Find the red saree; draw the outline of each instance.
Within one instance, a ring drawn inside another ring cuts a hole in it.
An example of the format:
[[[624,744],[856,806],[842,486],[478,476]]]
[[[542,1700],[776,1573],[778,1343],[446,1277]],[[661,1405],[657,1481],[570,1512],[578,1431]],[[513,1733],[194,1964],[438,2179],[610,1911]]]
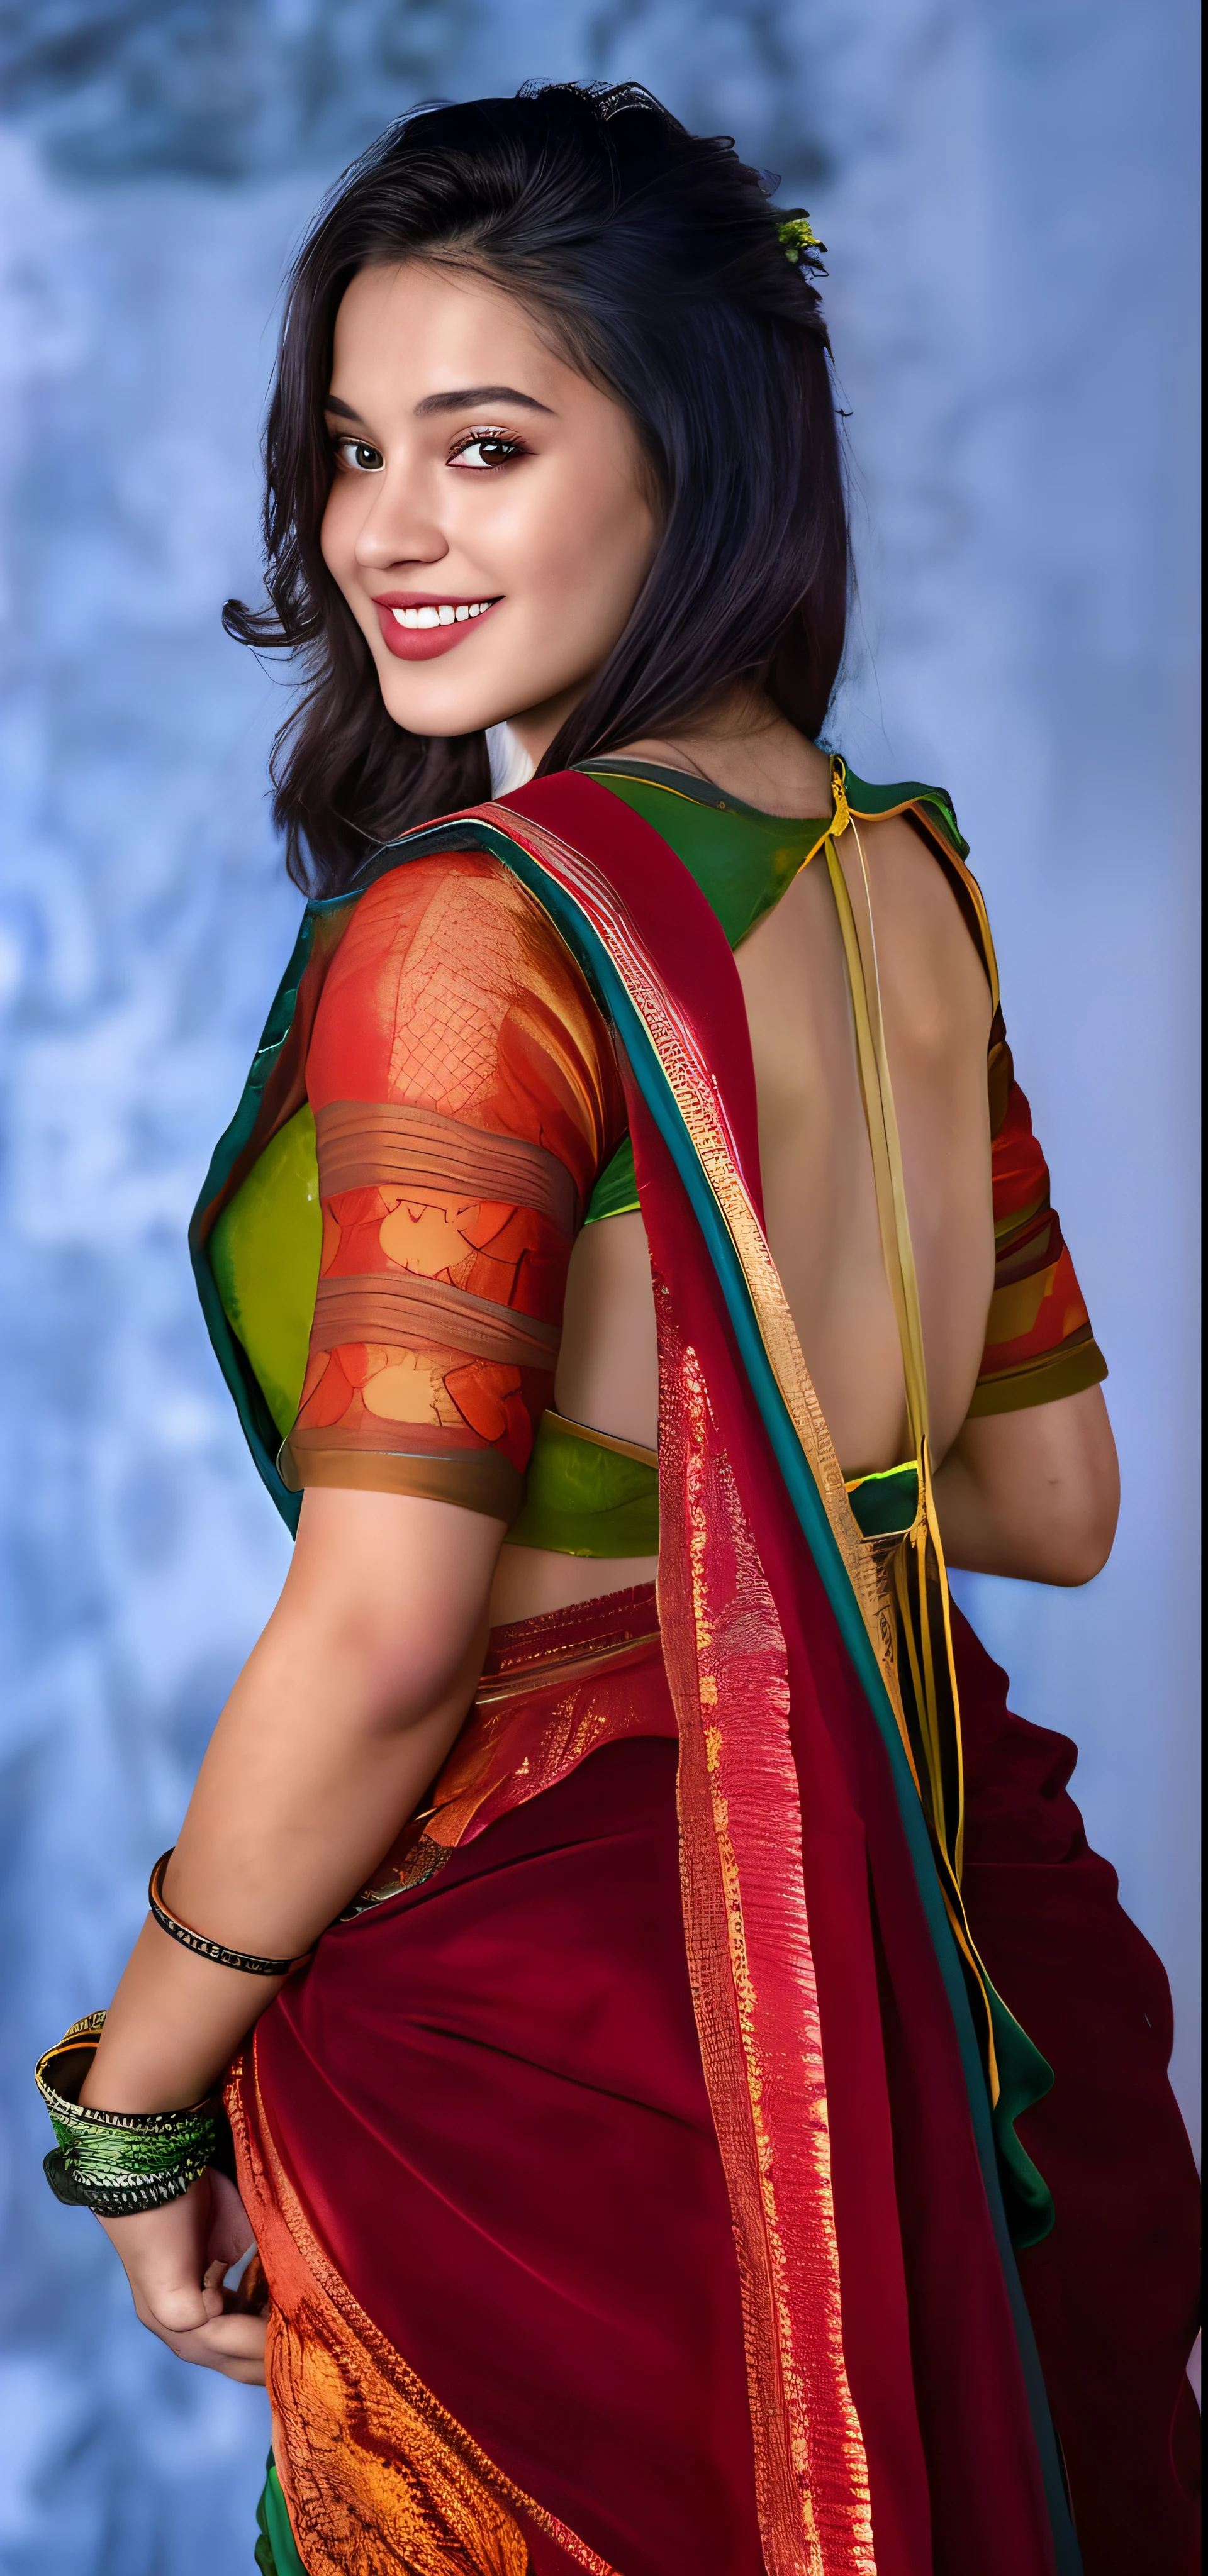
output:
[[[660,1654],[598,1665],[600,1640],[570,1635],[558,1679],[515,1691],[505,1729],[482,1707],[453,1761],[440,1866],[407,1842],[387,1904],[337,1928],[265,2017],[231,2094],[242,2172],[274,2298],[269,2369],[291,2516],[310,2576],[345,2568],[766,2570],[768,2576],[1072,2576],[1080,2562],[1011,2235],[1035,2235],[1044,2192],[1012,2132],[1045,2071],[1007,2014],[996,2023],[1003,2080],[979,2048],[976,2008],[949,1926],[895,1709],[892,1643],[760,1225],[754,1085],[738,974],[717,921],[656,834],[585,779],[567,776],[411,837],[377,864],[473,846],[505,864],[554,921],[615,1029],[660,1313]],[[1010,1905],[992,1964],[1010,2001],[1017,1934]],[[1163,2368],[1179,2342],[1169,2300]],[[674,1732],[678,1834],[669,1822]]]
[[[548,2528],[551,2510],[616,2568],[760,2568],[736,2269],[682,1960],[669,1700],[650,1635],[652,1596],[622,1594],[494,1637],[484,1692],[502,1672],[547,1686],[491,1702],[443,1780],[442,1833],[487,1821],[431,1878],[323,1941],[314,1965],[265,2019],[234,2099],[245,2187],[275,2288],[273,2386],[294,2430],[279,2445],[312,2570],[371,2568],[416,2558],[417,2524],[439,2567],[500,2564],[541,2570],[590,2563]],[[1005,1679],[956,1614],[967,1768],[970,1913],[991,1969],[1051,2049],[1059,2083],[1028,2118],[1031,2143],[1058,2196],[1058,2227],[1021,2261],[1092,2576],[1189,2576],[1196,2565],[1195,2408],[1184,2375],[1195,2298],[1196,2171],[1165,2079],[1170,2001],[1162,1968],[1117,1904],[1112,1871],[1090,1852],[1065,1783],[1073,1748],[1007,1713]],[[556,1784],[500,1819],[478,1794],[498,1775],[500,1711],[519,1724],[516,1760],[546,1744]],[[339,2510],[322,2491],[322,2464],[335,2466]],[[468,2517],[485,2554],[460,2558]],[[566,1681],[604,1649],[587,1688]],[[312,2535],[337,2525],[336,2555]]]
[[[707,2576],[760,2576],[739,2294],[726,2196],[701,2067],[680,1925],[674,1725],[656,1640],[638,1664],[603,1665],[581,1700],[581,1742],[602,1739],[554,1783],[457,1845],[434,1874],[326,1937],[313,1966],[262,2023],[240,2092],[250,2142],[272,2136],[323,2255],[311,2254],[305,2304],[313,2316],[315,2275],[328,2267],[386,2342],[374,2433],[366,2432],[362,2395],[364,2325],[333,2308],[324,2337],[340,2372],[338,2402],[315,2366],[314,2329],[277,2310],[270,2384],[285,2427],[283,2470],[307,2568],[462,2567],[591,2565],[651,2576],[682,2563]],[[496,1635],[528,1646],[531,1673],[551,1629],[590,1651],[601,1608],[615,1635],[636,1600],[645,1632],[654,1620],[652,1591]],[[269,2266],[281,2229],[281,2177],[254,2208]],[[458,2498],[449,2512],[431,2456],[447,2413]],[[558,1726],[558,1689],[512,1699],[512,1713]],[[496,2514],[498,2557],[466,2553],[468,2532]],[[343,2535],[324,2477],[338,2431]],[[349,2505],[346,2469],[355,2455],[363,2491]],[[298,2217],[291,2212],[285,2267],[297,2260]],[[399,2495],[399,2456],[410,2451],[410,2477]],[[407,2405],[397,2355],[416,2381]]]

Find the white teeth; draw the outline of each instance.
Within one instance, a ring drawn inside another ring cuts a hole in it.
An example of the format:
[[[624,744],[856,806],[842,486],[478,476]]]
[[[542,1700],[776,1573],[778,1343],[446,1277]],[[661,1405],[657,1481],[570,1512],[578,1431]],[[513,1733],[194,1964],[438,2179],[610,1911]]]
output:
[[[428,630],[480,616],[493,604],[489,600],[472,604],[454,605],[450,603],[406,609],[392,608],[391,613],[398,624],[411,631]]]

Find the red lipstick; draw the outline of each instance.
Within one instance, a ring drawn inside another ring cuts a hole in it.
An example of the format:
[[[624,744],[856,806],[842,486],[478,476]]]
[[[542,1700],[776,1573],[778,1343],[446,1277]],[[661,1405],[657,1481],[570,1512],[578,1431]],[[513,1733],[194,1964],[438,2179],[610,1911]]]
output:
[[[380,595],[374,601],[384,642],[395,657],[415,661],[424,661],[446,653],[482,625],[499,601],[453,599],[450,595],[408,591]],[[393,612],[397,610],[442,609],[477,608],[481,613],[430,626],[416,628],[402,625]]]

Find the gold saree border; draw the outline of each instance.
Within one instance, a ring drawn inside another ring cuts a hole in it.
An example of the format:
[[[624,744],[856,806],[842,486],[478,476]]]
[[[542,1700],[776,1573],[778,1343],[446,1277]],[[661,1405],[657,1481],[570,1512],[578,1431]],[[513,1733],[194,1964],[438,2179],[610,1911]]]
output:
[[[483,1677],[466,1721],[433,1788],[431,1812],[422,1819],[429,1843],[452,1849],[501,1815],[554,1787],[604,1745],[652,1732],[648,1712],[638,1707],[627,1724],[618,1724],[615,1677],[662,1660],[660,1628],[648,1620],[644,1632],[563,1655],[548,1652],[526,1669]]]
[[[309,2576],[528,2576],[531,2564],[524,2523],[543,2534],[588,2576],[618,2576],[616,2571],[561,2521],[511,2482],[397,2353],[354,2297],[318,2242],[274,2144],[258,2082],[254,2043],[232,2066],[226,2094],[244,2196],[271,2296],[266,2345],[266,2378],[274,2418],[275,2458],[291,2521]]]
[[[800,1797],[789,1727],[789,1681],[784,1636],[731,1469],[717,1441],[700,1361],[674,1327],[666,1285],[655,1280],[666,1365],[661,1423],[668,1539],[659,1575],[665,1661],[680,1729],[679,1799],[686,1944],[704,2068],[728,2185],[739,2263],[760,2524],[768,2576],[876,2576],[867,2459],[843,2352],[841,2289],[822,2032],[803,1869]]]
[[[462,1843],[562,1781],[586,1759],[607,1745],[653,1734],[674,1735],[674,1711],[668,1697],[672,1726],[657,1727],[649,1704],[625,1707],[612,1686],[619,1674],[663,1667],[654,1583],[492,1630],[490,1660],[462,1728],[430,1792],[432,1804],[411,1817],[372,1879],[339,1918],[346,1922],[427,1881]]]
[[[472,1707],[477,1709],[546,1687],[585,1679],[601,1670],[613,1672],[644,1660],[649,1649],[660,1645],[660,1630],[654,1626],[628,1642],[586,1649],[580,1654],[569,1653],[561,1657],[550,1657],[540,1672],[527,1673],[519,1671],[480,1682]]]
[[[656,1588],[652,1579],[492,1626],[482,1676],[488,1682],[507,1675],[521,1675],[535,1686],[541,1671],[561,1663],[568,1653],[579,1655],[647,1641],[657,1626]]]

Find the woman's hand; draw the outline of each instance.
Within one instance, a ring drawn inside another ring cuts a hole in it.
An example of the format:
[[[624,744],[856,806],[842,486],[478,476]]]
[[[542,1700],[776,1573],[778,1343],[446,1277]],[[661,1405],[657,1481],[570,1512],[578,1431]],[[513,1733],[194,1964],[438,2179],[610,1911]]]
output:
[[[137,2315],[178,2357],[246,2383],[264,2385],[265,2318],[239,2306],[239,2294],[223,2291],[223,2276],[253,2247],[252,2231],[237,2190],[226,2176],[211,2168],[182,2195],[162,2208],[100,2222],[119,2254],[129,2280]]]

